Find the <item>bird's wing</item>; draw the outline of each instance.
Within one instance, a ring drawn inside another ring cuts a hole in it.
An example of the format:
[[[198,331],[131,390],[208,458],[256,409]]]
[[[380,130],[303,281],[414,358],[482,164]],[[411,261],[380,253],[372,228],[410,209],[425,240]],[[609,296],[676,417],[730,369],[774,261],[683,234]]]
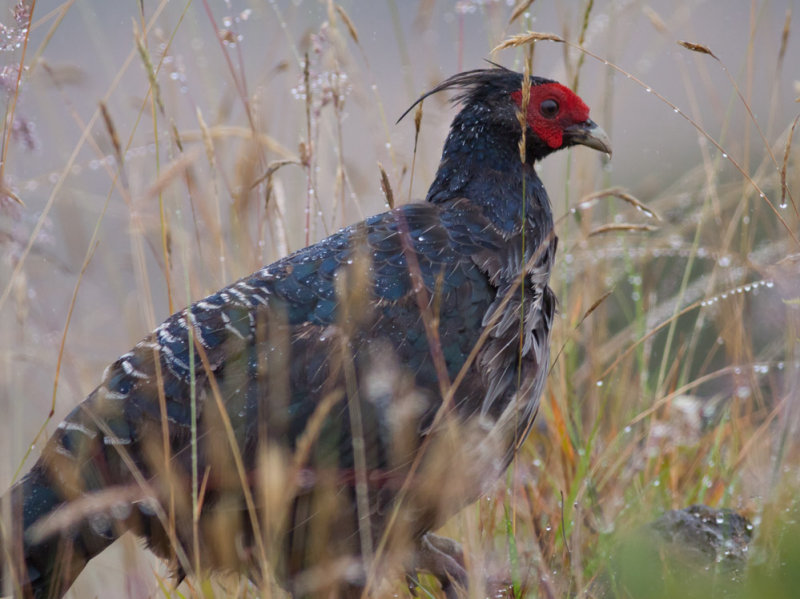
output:
[[[187,447],[194,414],[199,423],[210,401],[220,399],[241,447],[253,436],[260,421],[269,420],[269,428],[288,433],[293,445],[324,392],[331,390],[332,364],[341,369],[340,344],[343,314],[341,296],[356,296],[358,291],[347,285],[363,285],[368,289],[359,327],[352,334],[359,343],[349,345],[356,354],[373,339],[384,339],[422,386],[436,390],[438,377],[420,310],[424,299],[443,331],[440,342],[449,378],[454,379],[480,333],[481,321],[496,292],[486,275],[473,265],[472,256],[496,248],[501,240],[488,232],[486,221],[469,201],[461,200],[444,207],[428,204],[411,204],[370,218],[273,263],[169,317],[157,329],[107,368],[101,384],[61,425],[51,444],[52,453],[84,461],[87,441],[107,447],[140,444],[144,428],[151,427],[157,433],[166,417],[173,452]],[[360,256],[366,256],[366,278],[348,277],[336,283],[350,269],[356,270]],[[266,403],[264,397],[274,397],[279,406]]]

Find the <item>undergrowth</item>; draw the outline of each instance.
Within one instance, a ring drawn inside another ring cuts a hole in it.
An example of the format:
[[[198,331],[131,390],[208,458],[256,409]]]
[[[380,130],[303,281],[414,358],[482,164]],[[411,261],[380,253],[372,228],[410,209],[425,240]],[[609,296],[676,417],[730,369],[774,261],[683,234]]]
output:
[[[792,53],[792,14],[777,2],[736,2],[718,10],[687,0],[668,8],[635,1],[521,2],[476,1],[401,3],[267,2],[104,3],[71,0],[55,5],[21,1],[3,14],[1,86],[6,108],[0,188],[0,404],[3,408],[1,478],[4,489],[30,466],[57,422],[95,386],[104,367],[172,312],[253,270],[386,207],[425,197],[453,110],[438,96],[425,101],[417,135],[412,118],[393,123],[413,99],[456,70],[478,67],[483,56],[520,71],[530,51],[534,73],[555,78],[577,89],[613,140],[613,159],[576,148],[540,165],[558,219],[559,251],[552,284],[560,301],[547,388],[530,438],[493,492],[452,518],[443,531],[464,544],[476,597],[488,581],[503,581],[508,595],[548,597],[642,596],[615,567],[627,535],[666,511],[699,503],[736,509],[753,523],[748,576],[736,591],[747,597],[792,597],[800,555],[796,518],[800,448],[797,443],[800,304],[799,153],[791,144],[798,107],[784,63]],[[257,591],[237,576],[191,577],[175,589],[165,568],[127,536],[86,570],[71,596],[216,596],[254,596]],[[502,41],[533,30],[556,35],[525,35],[492,52]],[[726,27],[740,33],[736,39],[717,34]]]

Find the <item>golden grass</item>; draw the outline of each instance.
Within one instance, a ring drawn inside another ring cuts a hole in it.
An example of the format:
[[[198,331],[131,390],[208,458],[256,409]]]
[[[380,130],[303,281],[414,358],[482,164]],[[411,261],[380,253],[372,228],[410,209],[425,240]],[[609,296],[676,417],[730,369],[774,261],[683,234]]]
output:
[[[491,579],[510,583],[508,593],[534,597],[601,596],[621,535],[668,510],[699,502],[738,509],[755,523],[752,564],[742,597],[792,597],[800,551],[796,538],[800,312],[798,150],[792,146],[797,109],[783,57],[792,55],[791,10],[755,2],[731,24],[716,9],[688,0],[668,9],[607,2],[530,2],[376,4],[375,14],[359,3],[306,2],[157,4],[103,9],[99,4],[66,2],[49,13],[35,5],[31,29],[6,56],[28,68],[2,74],[7,123],[34,119],[41,150],[32,154],[11,126],[5,127],[0,174],[0,331],[0,405],[7,414],[0,441],[2,488],[29,468],[55,424],[94,387],[104,367],[174,310],[349,223],[426,192],[453,111],[435,96],[415,113],[414,124],[389,125],[417,95],[456,70],[455,56],[469,55],[462,68],[476,68],[484,55],[521,71],[530,56],[533,72],[577,86],[615,146],[612,163],[580,148],[541,165],[558,220],[559,250],[553,284],[561,301],[549,381],[533,432],[497,488],[448,522],[443,532],[464,543],[475,590]],[[181,564],[200,573],[174,589],[163,566],[147,560],[128,537],[84,573],[72,596],[108,596],[108,569],[120,581],[115,596],[255,596],[255,588],[235,577],[208,579],[200,564],[181,554]],[[266,453],[258,493],[248,497],[249,519],[257,525],[257,502],[285,509],[308,450],[326,411],[340,396],[324,401],[294,462]],[[195,512],[203,504],[205,473],[196,472],[193,499]],[[260,590],[266,597],[281,592],[267,579]],[[169,522],[175,505],[165,505],[159,516]],[[742,36],[732,41],[718,32],[726,27]],[[267,561],[273,547],[263,546],[256,560]],[[276,463],[291,483],[281,490]],[[85,77],[60,77],[77,68]]]

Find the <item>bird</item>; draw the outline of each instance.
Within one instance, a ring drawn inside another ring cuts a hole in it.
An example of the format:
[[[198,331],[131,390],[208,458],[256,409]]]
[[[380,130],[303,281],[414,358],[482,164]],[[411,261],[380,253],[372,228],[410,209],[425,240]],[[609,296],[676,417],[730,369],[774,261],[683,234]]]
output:
[[[488,491],[508,466],[533,425],[549,366],[549,344],[558,302],[549,283],[557,248],[552,207],[534,164],[552,153],[578,144],[611,155],[610,138],[589,116],[589,108],[579,96],[558,82],[493,65],[455,74],[421,96],[410,109],[431,95],[450,90],[458,111],[447,134],[438,168],[424,201],[407,203],[347,227],[245,277],[174,314],[105,369],[100,384],[57,427],[34,466],[7,493],[2,503],[12,516],[2,529],[3,588],[23,597],[61,597],[90,560],[129,530],[169,563],[178,579],[202,571],[235,570],[260,583],[276,581],[295,596],[362,596],[391,563],[412,579],[417,571],[430,571],[451,599],[468,585],[463,553],[458,543],[433,532],[455,513]]]

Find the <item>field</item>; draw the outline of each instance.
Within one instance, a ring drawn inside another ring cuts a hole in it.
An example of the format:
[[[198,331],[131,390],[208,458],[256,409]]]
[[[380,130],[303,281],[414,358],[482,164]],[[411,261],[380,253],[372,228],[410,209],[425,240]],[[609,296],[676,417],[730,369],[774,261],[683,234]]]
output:
[[[570,43],[538,40],[532,49],[532,71],[576,89],[613,142],[613,158],[579,147],[546,159],[539,170],[552,201],[560,243],[552,285],[560,300],[549,379],[534,430],[505,477],[491,493],[450,520],[442,532],[465,545],[475,598],[487,579],[509,581],[505,594],[534,597],[687,597],[674,580],[655,583],[663,568],[622,550],[629,534],[666,511],[698,503],[737,510],[754,525],[748,572],[729,592],[744,597],[794,597],[799,583],[800,549],[797,492],[800,481],[800,133],[795,128],[800,107],[799,41],[795,0],[651,3],[635,0],[535,0],[518,11],[506,0],[287,1],[28,2],[6,0],[0,14],[0,83],[6,114],[0,169],[0,391],[0,490],[30,468],[58,422],[96,386],[105,368],[171,313],[217,289],[350,223],[388,209],[380,171],[384,169],[395,205],[425,198],[454,110],[443,93],[425,100],[417,144],[413,115],[394,123],[420,95],[456,71],[485,67],[484,58],[521,71],[532,42],[494,51],[508,37],[532,31],[554,33]],[[255,589],[236,577],[191,578],[173,589],[167,569],[127,535],[88,567],[69,597],[255,596]],[[718,584],[723,571],[712,566],[693,589]],[[627,577],[626,571],[645,568],[645,577]]]

